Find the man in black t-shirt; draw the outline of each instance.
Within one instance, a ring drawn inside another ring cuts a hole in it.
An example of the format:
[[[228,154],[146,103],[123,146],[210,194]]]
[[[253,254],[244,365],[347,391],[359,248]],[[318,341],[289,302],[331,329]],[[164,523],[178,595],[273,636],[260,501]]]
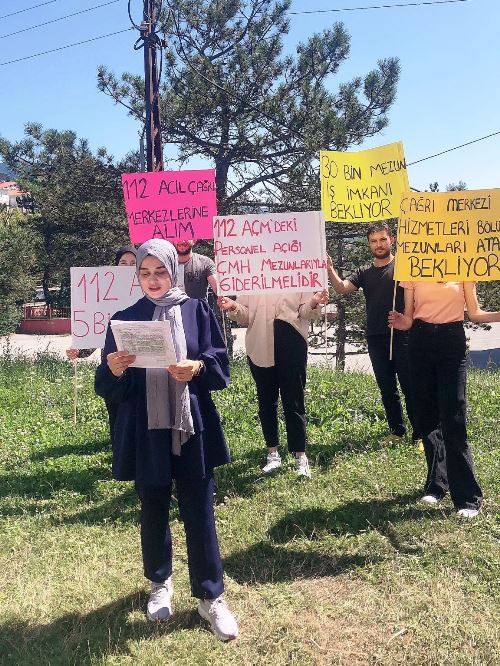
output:
[[[390,361],[390,330],[388,326],[388,314],[390,310],[404,311],[404,289],[398,285],[396,292],[396,305],[393,309],[394,279],[394,256],[391,251],[393,238],[387,223],[375,223],[370,225],[367,232],[368,244],[374,259],[371,264],[360,268],[346,279],[342,279],[335,270],[330,257],[328,263],[328,271],[331,284],[337,293],[347,295],[361,288],[365,297],[367,321],[366,333],[368,350],[376,380],[379,387],[389,427],[391,432],[384,440],[391,443],[400,440],[406,433],[401,404],[397,383],[397,378],[405,398],[406,411],[413,430],[412,437],[414,441],[419,440],[413,409],[410,382],[408,356],[408,333],[394,330],[393,345],[393,357]]]

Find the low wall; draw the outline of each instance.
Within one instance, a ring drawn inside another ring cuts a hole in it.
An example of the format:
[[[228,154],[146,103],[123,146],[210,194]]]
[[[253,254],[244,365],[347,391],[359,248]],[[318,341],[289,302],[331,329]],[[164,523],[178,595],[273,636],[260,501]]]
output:
[[[51,318],[49,319],[36,318],[32,319],[25,319],[21,320],[17,332],[21,334],[46,335],[69,334],[71,333],[71,319],[67,318]]]

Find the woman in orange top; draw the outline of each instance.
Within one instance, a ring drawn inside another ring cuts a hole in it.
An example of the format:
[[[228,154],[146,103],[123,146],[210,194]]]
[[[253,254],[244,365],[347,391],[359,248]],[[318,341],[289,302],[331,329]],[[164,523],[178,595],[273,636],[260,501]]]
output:
[[[429,282],[400,282],[405,289],[405,313],[389,312],[389,325],[399,330],[410,330],[409,352],[412,387],[414,394],[416,415],[425,450],[428,472],[422,501],[429,504],[438,503],[448,490],[458,514],[464,517],[474,517],[478,515],[483,498],[481,489],[475,476],[472,454],[467,441],[466,418],[466,342],[463,324],[465,306],[471,321],[481,323],[500,321],[500,312],[486,312],[481,309],[478,302],[475,283]]]

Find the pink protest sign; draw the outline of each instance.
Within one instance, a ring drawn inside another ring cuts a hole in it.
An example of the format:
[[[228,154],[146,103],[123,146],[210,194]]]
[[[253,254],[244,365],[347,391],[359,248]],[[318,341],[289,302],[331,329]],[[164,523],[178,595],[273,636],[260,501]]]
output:
[[[153,238],[169,240],[184,239],[201,239],[213,237],[213,217],[217,215],[216,202],[215,174],[213,169],[183,171],[134,173],[122,174],[122,181],[131,242],[138,244]]]

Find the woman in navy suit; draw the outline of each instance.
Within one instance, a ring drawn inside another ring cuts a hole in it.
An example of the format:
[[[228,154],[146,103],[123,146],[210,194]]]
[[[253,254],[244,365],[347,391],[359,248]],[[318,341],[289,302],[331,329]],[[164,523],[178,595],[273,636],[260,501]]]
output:
[[[143,244],[137,251],[137,273],[144,297],[131,307],[114,315],[113,319],[128,321],[166,320],[169,324],[178,362],[165,369],[146,369],[130,367],[135,358],[126,351],[117,351],[113,335],[109,326],[102,360],[96,372],[95,390],[97,394],[118,404],[113,440],[113,477],[118,480],[134,480],[141,504],[141,541],[144,571],[152,586],[147,611],[148,620],[165,621],[172,614],[172,543],[169,525],[169,514],[172,483],[175,478],[180,515],[185,527],[192,596],[199,599],[198,611],[218,638],[229,641],[238,635],[237,623],[223,599],[223,571],[215,527],[213,503],[214,484],[213,469],[229,462],[230,458],[219,417],[209,391],[223,389],[229,384],[229,364],[226,350],[216,319],[205,301],[190,298],[177,287],[177,251],[168,241],[154,239]]]

